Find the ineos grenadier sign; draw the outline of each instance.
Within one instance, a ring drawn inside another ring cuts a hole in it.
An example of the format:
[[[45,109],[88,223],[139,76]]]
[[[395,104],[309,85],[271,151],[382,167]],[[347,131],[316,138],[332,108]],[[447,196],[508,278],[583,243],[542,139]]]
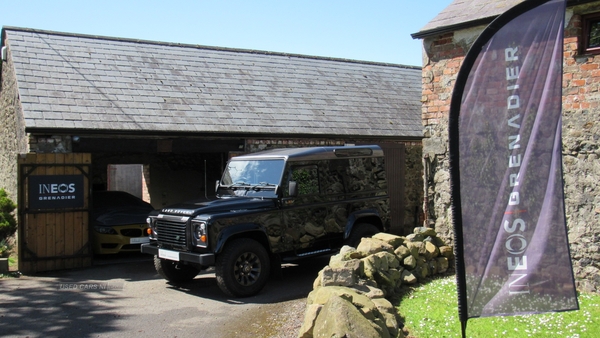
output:
[[[83,175],[33,175],[28,178],[28,193],[29,209],[36,209],[74,208],[79,208],[84,206],[84,180]]]

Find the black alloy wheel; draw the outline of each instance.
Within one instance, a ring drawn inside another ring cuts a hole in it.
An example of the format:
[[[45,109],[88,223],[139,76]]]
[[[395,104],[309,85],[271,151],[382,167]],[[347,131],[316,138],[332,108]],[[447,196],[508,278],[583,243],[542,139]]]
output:
[[[257,294],[265,286],[270,274],[270,258],[265,248],[257,241],[250,239],[236,239],[227,244],[222,253],[217,256],[215,271],[217,282],[222,291],[228,295],[235,297],[247,297]]]

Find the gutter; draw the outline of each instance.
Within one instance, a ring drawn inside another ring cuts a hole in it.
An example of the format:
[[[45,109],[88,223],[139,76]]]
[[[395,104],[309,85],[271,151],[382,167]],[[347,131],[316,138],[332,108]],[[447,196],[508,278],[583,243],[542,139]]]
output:
[[[96,129],[49,128],[30,128],[25,128],[25,132],[35,135],[76,135],[82,137],[106,136],[110,135],[114,136],[152,138],[169,138],[178,137],[182,138],[193,137],[245,138],[272,137],[268,133],[252,132],[186,132],[168,131],[146,130],[118,130]],[[370,140],[375,139],[385,140],[410,141],[422,142],[423,136],[370,135],[320,134],[291,133],[289,134],[279,134],[278,137],[291,138],[328,138],[335,139],[340,138],[362,140],[366,139]]]

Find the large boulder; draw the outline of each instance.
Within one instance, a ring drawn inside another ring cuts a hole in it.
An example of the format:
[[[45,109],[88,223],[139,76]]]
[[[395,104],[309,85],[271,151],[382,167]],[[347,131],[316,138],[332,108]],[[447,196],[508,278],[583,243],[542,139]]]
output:
[[[381,240],[372,238],[363,238],[357,247],[357,251],[358,251],[364,254],[364,256],[368,256],[376,253],[385,251],[392,253],[394,252],[394,247],[391,245]]]
[[[437,246],[430,242],[424,242],[424,250],[423,254],[427,260],[432,259],[437,257],[441,254]]]
[[[403,332],[399,328],[399,320],[398,315],[395,308],[390,301],[384,298],[379,298],[375,299],[372,299],[385,321],[385,324],[389,332],[391,337],[399,338],[403,338],[404,336]]]
[[[418,280],[416,276],[410,271],[405,269],[401,273],[402,282],[405,284],[414,284],[418,282]]]
[[[376,239],[381,240],[391,245],[394,249],[399,247],[400,245],[404,244],[405,238],[406,237],[403,237],[387,233],[380,232],[372,236],[372,238]]]
[[[303,323],[298,333],[298,338],[313,338],[313,330],[316,319],[318,315],[323,307],[323,305],[319,304],[311,304],[306,307],[304,319]]]
[[[323,269],[321,274],[319,275],[321,279],[320,286],[352,286],[356,284],[358,277],[356,273],[356,269],[352,268],[333,268],[328,266]],[[361,264],[356,264],[357,267]],[[359,262],[359,260],[354,260]]]
[[[453,248],[449,246],[440,246],[439,248],[441,256],[443,256],[449,259],[453,258],[454,255]]]
[[[402,245],[395,249],[394,253],[400,261],[411,255],[411,253],[410,251],[406,246]]]
[[[419,234],[423,236],[424,237],[429,237],[427,236],[435,237],[437,236],[437,232],[433,228],[421,227],[415,227],[413,231],[414,234]]]
[[[319,313],[314,324],[313,337],[318,338],[346,337],[347,338],[373,338],[390,337],[387,327],[385,330],[380,327],[377,329],[375,324],[364,316],[353,304],[346,299],[338,296],[331,296],[327,301]]]
[[[386,270],[392,268],[397,268],[401,265],[396,255],[392,253],[386,251],[384,252],[380,252],[373,255],[374,256],[376,256],[380,258],[381,264],[382,269]]]
[[[408,249],[409,249],[410,253],[414,258],[418,258],[419,253],[420,249],[423,245],[423,243],[421,242],[409,242],[405,243],[405,244]]]

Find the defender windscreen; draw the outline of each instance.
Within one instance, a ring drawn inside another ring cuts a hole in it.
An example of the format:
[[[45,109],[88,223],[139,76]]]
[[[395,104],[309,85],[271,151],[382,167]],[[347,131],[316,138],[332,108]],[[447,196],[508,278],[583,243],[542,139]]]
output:
[[[238,161],[232,160],[228,164],[225,170],[221,181],[221,185],[228,186],[236,184],[245,185],[279,185],[282,175],[285,163],[284,160],[251,160],[247,161],[241,160]]]

